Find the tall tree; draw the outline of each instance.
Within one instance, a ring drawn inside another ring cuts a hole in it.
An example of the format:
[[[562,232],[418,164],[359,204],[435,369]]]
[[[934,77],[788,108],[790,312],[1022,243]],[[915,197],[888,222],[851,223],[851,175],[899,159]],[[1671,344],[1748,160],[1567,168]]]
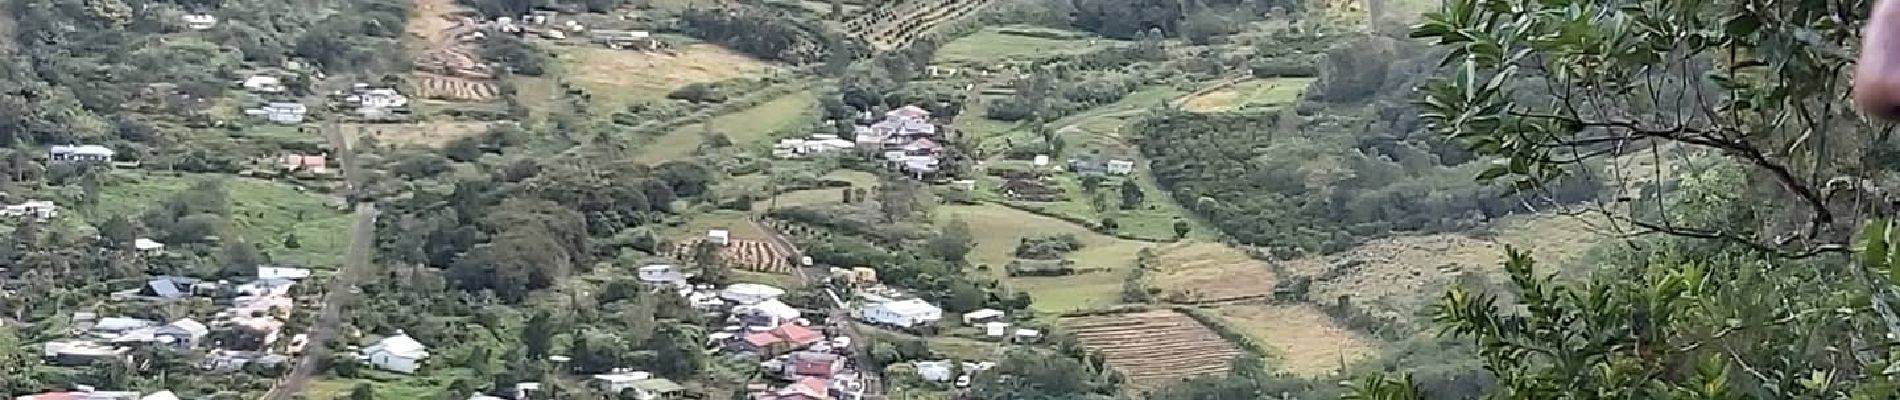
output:
[[[1121,209],[1127,210],[1139,208],[1145,198],[1145,194],[1135,182],[1133,177],[1123,179],[1120,189],[1121,200],[1120,205]]]

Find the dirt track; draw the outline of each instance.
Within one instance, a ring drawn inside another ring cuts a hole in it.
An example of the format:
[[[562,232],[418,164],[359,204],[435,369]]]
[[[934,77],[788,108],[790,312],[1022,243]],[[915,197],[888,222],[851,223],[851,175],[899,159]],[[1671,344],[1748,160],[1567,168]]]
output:
[[[321,363],[328,355],[328,342],[336,338],[344,307],[354,300],[355,284],[371,262],[374,245],[375,220],[378,212],[373,202],[362,201],[355,191],[364,180],[353,151],[341,129],[332,127],[325,131],[334,148],[343,150],[337,153],[342,170],[349,184],[346,197],[356,202],[355,217],[351,233],[351,242],[348,253],[326,288],[318,318],[304,352],[290,373],[263,396],[263,400],[290,400],[307,387],[308,382],[317,375]]]

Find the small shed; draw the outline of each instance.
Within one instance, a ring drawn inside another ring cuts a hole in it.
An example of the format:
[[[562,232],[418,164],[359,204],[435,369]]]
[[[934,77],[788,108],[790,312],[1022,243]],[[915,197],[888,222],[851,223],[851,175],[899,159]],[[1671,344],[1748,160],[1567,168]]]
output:
[[[923,380],[934,382],[947,382],[952,379],[954,372],[954,365],[952,360],[938,360],[936,361],[918,361],[914,362],[918,374]]]
[[[962,315],[963,322],[966,324],[977,322],[981,322],[1001,318],[1006,314],[1002,311],[993,309],[981,309],[969,312]]]
[[[985,337],[1000,338],[1004,336],[1008,333],[1009,323],[1001,322],[989,322],[984,324]]]
[[[722,246],[729,245],[731,235],[729,230],[709,230],[706,236],[706,241]]]

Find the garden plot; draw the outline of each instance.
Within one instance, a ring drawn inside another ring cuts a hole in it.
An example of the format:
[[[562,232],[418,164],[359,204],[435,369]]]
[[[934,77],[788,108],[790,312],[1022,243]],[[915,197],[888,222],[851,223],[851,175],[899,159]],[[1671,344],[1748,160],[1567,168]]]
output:
[[[1063,320],[1066,330],[1074,335],[1083,346],[1104,356],[1110,366],[1122,374],[1131,386],[1138,389],[1151,389],[1193,377],[1225,374],[1230,369],[1231,361],[1243,353],[1240,348],[1228,342],[1206,326],[1187,316],[1171,309],[1131,313],[1067,318]]]

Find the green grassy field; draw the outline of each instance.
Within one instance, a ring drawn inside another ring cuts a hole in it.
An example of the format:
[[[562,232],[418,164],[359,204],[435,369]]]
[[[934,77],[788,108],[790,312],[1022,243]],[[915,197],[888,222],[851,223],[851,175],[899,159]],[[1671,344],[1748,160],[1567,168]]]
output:
[[[261,180],[200,175],[171,176],[155,174],[115,173],[103,182],[99,203],[82,211],[89,222],[99,223],[115,215],[138,216],[203,179],[224,179],[232,208],[230,231],[236,238],[253,243],[269,254],[274,261],[300,263],[315,267],[331,267],[340,260],[347,247],[351,221],[348,213],[332,207],[325,196],[302,192],[287,184]],[[300,245],[296,249],[284,248],[285,238],[294,233]]]
[[[436,382],[440,379],[427,376],[411,377],[370,371],[371,378],[357,379],[331,378],[313,381],[306,387],[303,398],[315,400],[346,399],[359,383],[369,383],[377,399],[423,399],[440,397],[447,388],[448,382]]]
[[[1110,39],[1098,39],[1081,32],[1031,27],[989,27],[946,43],[936,53],[932,63],[943,64],[956,64],[974,66],[990,65],[1002,61],[1016,59],[1032,59],[1084,52],[1114,42]]]
[[[834,188],[801,190],[782,193],[771,199],[760,200],[753,204],[753,210],[765,210],[771,207],[790,207],[842,203],[844,191],[849,188]],[[877,176],[869,172],[850,170],[838,170],[826,174],[821,178],[828,180],[839,180],[853,183],[851,188],[872,188],[876,186],[878,180]],[[759,189],[764,190],[762,185]]]
[[[686,223],[667,230],[667,237],[678,240],[694,239],[703,237],[709,230],[720,229],[729,231],[733,239],[750,240],[765,240],[768,236],[747,220],[748,216],[745,212],[729,210],[717,210],[697,214],[688,219]]]
[[[1034,307],[1046,311],[1065,311],[1106,306],[1118,303],[1124,273],[1132,264],[1138,250],[1152,244],[1102,235],[1068,222],[998,205],[950,205],[937,207],[936,216],[942,222],[961,220],[968,224],[978,244],[969,257],[971,262],[990,266],[991,271],[999,277],[1004,275],[1003,267],[1013,258],[1012,253],[1017,243],[1026,237],[1068,233],[1075,235],[1085,246],[1067,257],[1082,268],[1104,268],[1108,271],[1060,277],[1013,277],[1006,280],[1013,289],[1027,291],[1034,299]]]
[[[675,43],[672,55],[610,49],[593,45],[553,46],[555,58],[559,63],[560,74],[593,95],[593,102],[605,110],[613,110],[635,101],[660,100],[674,90],[692,83],[709,83],[732,79],[751,78],[763,75],[771,64],[716,45],[686,42],[668,36],[669,43]]]
[[[736,146],[769,139],[773,133],[811,123],[817,116],[812,113],[818,101],[814,92],[808,90],[791,93],[736,112],[714,117],[709,121],[712,131],[726,135]],[[704,141],[704,134],[707,130],[706,124],[693,124],[680,127],[646,144],[637,150],[632,158],[636,162],[654,164],[690,158]]]
[[[1184,110],[1195,112],[1216,112],[1274,108],[1293,104],[1297,102],[1304,91],[1316,79],[1312,78],[1271,78],[1267,79],[1252,79],[1239,82],[1224,88],[1197,95],[1184,100],[1182,106]]]
[[[1173,222],[1185,218],[1192,226],[1190,237],[1211,238],[1211,231],[1200,225],[1165,192],[1156,185],[1140,161],[1138,151],[1124,137],[1123,127],[1134,122],[1146,108],[1164,104],[1187,92],[1172,86],[1158,85],[1141,88],[1116,102],[1056,121],[1057,131],[1067,143],[1066,154],[1056,158],[1058,162],[1071,158],[1096,157],[1137,161],[1136,173],[1127,177],[1112,177],[1104,181],[1099,190],[1105,195],[1109,205],[1107,212],[1097,212],[1093,206],[1092,196],[1083,191],[1078,177],[1072,174],[1061,174],[1055,179],[1070,196],[1063,202],[1013,202],[1019,206],[1034,208],[1051,213],[1091,221],[1101,221],[1104,217],[1113,218],[1120,227],[1117,232],[1150,240],[1169,240],[1174,237]],[[986,131],[987,125],[998,121],[973,123],[991,147],[999,149],[1004,146],[1002,138],[1030,140],[1027,130],[1012,127],[1006,132]],[[1125,210],[1120,208],[1120,186],[1123,179],[1133,179],[1144,194],[1143,202],[1137,207]],[[978,187],[993,191],[1002,181],[987,177]],[[1003,200],[993,193],[986,193],[983,198]],[[989,121],[981,118],[967,118],[971,120]]]

